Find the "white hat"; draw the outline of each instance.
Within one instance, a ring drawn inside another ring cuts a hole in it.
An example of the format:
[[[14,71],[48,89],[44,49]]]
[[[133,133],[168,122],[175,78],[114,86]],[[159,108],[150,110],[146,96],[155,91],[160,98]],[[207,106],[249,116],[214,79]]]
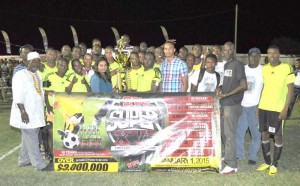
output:
[[[33,59],[37,59],[36,58],[40,59],[40,57],[39,53],[35,52],[29,52],[27,56],[27,60],[29,61]]]

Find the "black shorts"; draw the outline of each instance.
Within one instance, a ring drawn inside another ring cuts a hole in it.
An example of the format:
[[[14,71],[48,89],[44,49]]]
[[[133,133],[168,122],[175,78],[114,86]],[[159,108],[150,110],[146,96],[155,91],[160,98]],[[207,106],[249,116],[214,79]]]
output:
[[[280,113],[278,112],[270,111],[259,109],[258,115],[259,119],[259,128],[260,132],[267,132],[270,134],[278,136],[282,136],[283,132],[283,130],[284,120],[279,120],[278,118]]]
[[[48,132],[49,129],[53,129],[53,123],[48,121],[46,121],[46,127],[45,125],[42,129],[42,132]]]

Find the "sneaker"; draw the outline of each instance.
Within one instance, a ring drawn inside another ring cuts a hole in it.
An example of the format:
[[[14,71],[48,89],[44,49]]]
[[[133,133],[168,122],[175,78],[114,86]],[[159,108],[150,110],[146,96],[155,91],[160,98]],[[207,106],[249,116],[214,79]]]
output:
[[[237,168],[232,168],[228,166],[227,166],[219,173],[222,175],[226,175],[233,174],[237,172]]]
[[[41,171],[53,171],[54,169],[52,164],[48,164],[45,168],[41,169]]]
[[[23,164],[17,166],[22,167],[31,166],[31,163],[26,163],[28,164]]]
[[[248,165],[256,165],[256,161],[254,160],[249,160],[248,163]]]
[[[273,176],[277,174],[277,167],[276,167],[273,165],[271,165],[269,169],[269,175]]]
[[[260,171],[264,171],[270,168],[270,165],[263,163],[265,164],[260,165],[256,170]]]

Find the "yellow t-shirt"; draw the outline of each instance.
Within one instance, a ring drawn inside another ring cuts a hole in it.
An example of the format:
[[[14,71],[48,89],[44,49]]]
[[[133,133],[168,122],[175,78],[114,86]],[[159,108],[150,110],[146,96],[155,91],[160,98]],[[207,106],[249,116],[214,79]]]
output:
[[[53,74],[58,71],[58,70],[56,66],[54,67],[53,68],[47,65],[47,62],[41,62],[43,63],[45,67],[42,73],[40,70],[39,73],[40,73],[42,77],[42,81],[47,81],[49,76]],[[49,88],[47,87],[43,87],[44,90],[49,90]]]
[[[65,92],[65,88],[69,85],[69,81],[68,83],[67,78],[66,76],[62,77],[58,76],[57,73],[52,73],[54,74],[49,75],[48,79],[51,83],[51,87],[50,85],[49,90],[52,90],[56,92]]]
[[[120,70],[120,65],[116,62],[115,61],[109,65],[109,68],[110,72],[116,70],[116,71]],[[114,88],[117,84],[118,80],[118,77],[117,72],[115,75],[111,76],[112,87]]]
[[[69,85],[74,77],[75,75],[78,80],[73,86],[71,93],[72,92],[88,92],[86,86],[86,85],[81,83],[82,79],[84,79],[85,78],[87,82],[90,82],[90,78],[89,80],[88,76],[81,76],[75,73],[72,74],[68,76],[68,80],[69,82],[67,86],[69,86]]]
[[[263,76],[264,87],[262,93],[259,105],[259,108],[265,110],[279,112],[281,112],[284,107],[285,104],[288,91],[288,87],[287,85],[291,83],[294,83],[295,79],[295,77],[293,73],[293,69],[291,65],[287,63],[282,62],[279,65],[274,67],[269,64],[263,66],[262,70]]]
[[[138,76],[137,81],[137,92],[146,92],[151,91],[152,85],[152,81],[155,81],[159,83],[161,80],[161,75],[159,71],[153,68],[146,71],[144,71]]]
[[[70,60],[68,64],[68,72],[67,70],[66,75],[69,75],[75,72],[74,71],[72,68],[72,60]],[[84,62],[83,59],[80,58],[79,60],[82,65],[84,66]]]
[[[160,69],[160,64],[156,63],[154,63],[153,68],[157,68]]]
[[[51,82],[51,86],[46,90],[50,90],[56,92],[65,92],[65,88],[69,85],[69,81],[68,83],[67,78],[66,76],[62,77],[58,76],[57,73],[54,73],[50,75],[49,74],[48,79]],[[48,99],[51,106],[53,105],[53,98],[52,96],[48,96]]]
[[[129,79],[128,81],[128,76],[127,78],[127,82],[129,81],[130,85],[126,85],[128,86],[128,89],[133,90],[137,90],[137,79],[139,75],[140,74],[144,71],[144,67],[142,65],[140,68],[136,69],[131,69],[128,73]]]
[[[51,67],[47,65],[47,62],[42,62],[42,65],[43,63],[45,67],[43,71],[44,72],[39,71],[42,77],[42,80],[45,81],[46,81],[48,76],[53,73],[56,72],[58,71],[56,70],[58,70],[56,66],[55,67]]]
[[[195,70],[200,70],[201,68],[202,63],[199,64],[193,66],[194,71]]]

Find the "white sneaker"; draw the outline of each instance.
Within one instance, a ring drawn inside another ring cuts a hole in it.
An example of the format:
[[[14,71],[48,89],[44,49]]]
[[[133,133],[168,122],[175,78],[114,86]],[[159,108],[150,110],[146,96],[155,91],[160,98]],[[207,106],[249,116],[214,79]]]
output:
[[[225,175],[233,174],[237,172],[237,168],[232,168],[228,166],[226,166],[220,173],[220,174]]]

